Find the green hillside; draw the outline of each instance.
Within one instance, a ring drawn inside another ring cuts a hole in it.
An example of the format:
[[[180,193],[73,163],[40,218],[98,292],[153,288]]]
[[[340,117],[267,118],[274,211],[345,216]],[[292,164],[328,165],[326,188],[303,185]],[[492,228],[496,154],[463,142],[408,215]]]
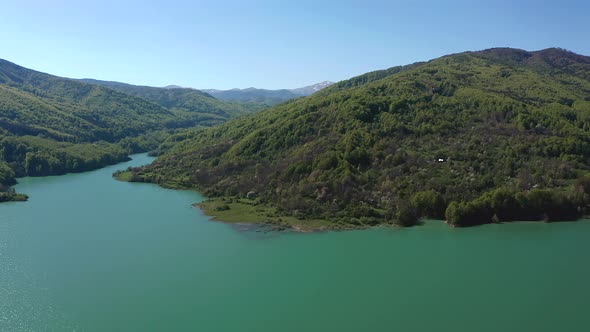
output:
[[[446,56],[430,61],[368,74],[339,83],[307,98],[299,99],[253,115],[231,121],[219,127],[201,130],[173,138],[180,143],[146,169],[133,170],[131,180],[156,182],[168,186],[201,189],[208,197],[221,197],[228,203],[247,196],[258,198],[240,202],[259,205],[276,216],[297,219],[303,224],[308,220],[325,220],[332,227],[362,226],[393,222],[405,225],[413,224],[418,217],[446,218],[451,225],[461,226],[498,221],[576,219],[588,205],[590,160],[590,58],[559,49],[550,49],[534,52],[511,49],[492,49]],[[235,208],[230,204],[217,207],[219,211]]]
[[[163,105],[106,87],[54,76],[25,68],[4,60],[0,61],[0,201],[23,198],[9,192],[8,186],[15,183],[15,176],[55,175],[90,170],[127,159],[129,153],[153,149],[170,133],[179,128],[220,124],[229,118],[247,112],[243,106],[218,101],[207,95],[201,97],[212,102],[197,103],[195,97],[177,96],[175,105]],[[190,109],[177,106],[183,100],[186,105],[192,105]]]

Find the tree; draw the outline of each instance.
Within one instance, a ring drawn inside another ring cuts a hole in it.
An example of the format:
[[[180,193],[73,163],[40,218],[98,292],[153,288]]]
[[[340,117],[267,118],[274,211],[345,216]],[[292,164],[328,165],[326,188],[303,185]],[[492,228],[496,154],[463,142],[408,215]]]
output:
[[[397,203],[394,215],[394,223],[399,226],[408,227],[416,225],[418,219],[417,214],[415,208],[408,203],[404,201]]]
[[[587,177],[582,177],[577,179],[574,185],[574,187],[576,191],[585,193],[590,195],[590,177],[586,176]]]
[[[444,199],[440,193],[433,190],[428,190],[430,191],[418,192],[413,195],[410,200],[411,205],[417,210],[418,216],[422,217],[438,219],[443,219],[445,215],[446,204]]]
[[[500,221],[510,221],[518,219],[521,212],[521,207],[515,196],[515,192],[513,190],[506,188],[499,188],[491,193],[490,195],[487,195],[487,199],[489,199],[489,203],[493,213]]]

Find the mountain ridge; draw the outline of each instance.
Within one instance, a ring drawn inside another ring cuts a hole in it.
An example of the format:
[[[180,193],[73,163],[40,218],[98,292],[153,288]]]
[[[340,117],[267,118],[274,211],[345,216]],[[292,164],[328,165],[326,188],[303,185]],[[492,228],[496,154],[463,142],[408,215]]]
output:
[[[306,96],[313,94],[334,84],[336,83],[334,82],[328,81],[324,81],[322,82],[303,87],[299,88],[291,89],[287,89],[290,91],[296,94]]]
[[[175,109],[190,113],[199,113],[204,116],[208,114],[213,117],[209,120],[214,121],[214,118],[218,118],[217,124],[233,117],[262,109],[266,106],[253,104],[230,102],[220,100],[211,95],[196,89],[179,87],[175,86],[159,87],[136,85],[112,81],[104,81],[92,79],[83,79],[80,81],[96,85],[105,86],[130,95],[137,96],[159,105],[168,109]]]
[[[227,90],[209,89],[201,89],[201,91],[205,92],[217,98],[230,101],[255,102],[265,104],[271,106],[293,99],[299,98],[303,96],[307,96],[317,92],[333,84],[333,82],[325,81],[323,82],[299,88],[291,89],[278,89],[274,90],[266,89],[261,89],[252,87],[243,89],[236,88]]]

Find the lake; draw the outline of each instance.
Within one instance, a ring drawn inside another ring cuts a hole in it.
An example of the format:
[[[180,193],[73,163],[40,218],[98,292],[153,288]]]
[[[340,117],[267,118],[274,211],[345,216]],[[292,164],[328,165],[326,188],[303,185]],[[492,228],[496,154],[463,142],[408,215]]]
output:
[[[590,331],[590,221],[548,224],[542,223],[520,223],[453,229],[438,221],[427,221],[424,225],[407,229],[376,228],[372,230],[305,234],[241,231],[230,225],[211,221],[191,204],[204,199],[196,192],[167,190],[151,184],[124,183],[113,180],[110,175],[116,170],[148,163],[153,159],[143,154],[134,156],[132,161],[85,173],[51,177],[21,179],[16,191],[31,195],[29,203],[0,203],[0,331],[536,331]]]

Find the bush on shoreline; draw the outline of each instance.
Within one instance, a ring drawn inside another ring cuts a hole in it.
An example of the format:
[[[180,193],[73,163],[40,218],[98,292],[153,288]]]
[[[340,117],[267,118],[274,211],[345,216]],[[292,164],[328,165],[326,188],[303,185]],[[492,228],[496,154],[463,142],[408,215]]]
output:
[[[587,210],[589,202],[587,194],[576,191],[569,192],[557,189],[535,189],[524,192],[519,192],[506,188],[500,188],[487,193],[474,200],[467,202],[452,202],[446,210],[445,214],[447,222],[453,226],[471,226],[495,222],[526,221],[547,221],[545,222],[575,220],[581,217]]]

